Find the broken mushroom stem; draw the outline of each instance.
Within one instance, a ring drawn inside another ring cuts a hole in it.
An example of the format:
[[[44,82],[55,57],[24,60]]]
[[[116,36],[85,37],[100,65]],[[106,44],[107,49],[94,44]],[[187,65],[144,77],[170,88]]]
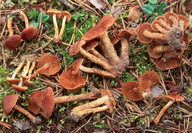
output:
[[[42,71],[43,71],[49,67],[49,64],[47,63],[45,64],[40,68],[34,72],[31,76],[31,79],[33,79]]]

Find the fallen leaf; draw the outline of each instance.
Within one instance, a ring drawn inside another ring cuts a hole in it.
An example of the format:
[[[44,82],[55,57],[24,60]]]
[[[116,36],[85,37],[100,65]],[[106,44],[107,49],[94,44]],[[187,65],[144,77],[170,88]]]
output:
[[[21,130],[26,130],[30,128],[31,128],[31,127],[28,121],[25,122],[21,121],[15,121],[17,122],[13,123],[13,126],[15,126],[19,128]]]
[[[100,0],[87,0],[98,9],[105,9],[106,7],[106,3],[104,1]]]
[[[140,15],[140,10],[136,8],[133,7],[129,9],[129,12],[128,19],[130,19],[136,23],[140,22],[139,21]]]
[[[152,96],[153,98],[157,98],[158,96],[163,95],[161,94],[165,91],[161,88],[160,89],[157,85],[155,86],[151,89]]]

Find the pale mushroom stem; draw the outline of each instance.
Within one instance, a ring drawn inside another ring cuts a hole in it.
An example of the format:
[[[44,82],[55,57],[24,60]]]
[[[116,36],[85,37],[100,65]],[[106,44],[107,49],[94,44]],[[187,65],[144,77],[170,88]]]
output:
[[[9,33],[9,36],[13,36],[12,21],[13,19],[12,18],[8,18],[8,24],[7,25]]]
[[[109,64],[103,61],[102,59],[98,58],[86,51],[82,48],[80,48],[80,53],[87,58],[92,61],[100,65],[104,68],[108,70],[112,73],[117,76],[120,76],[122,74],[114,68]]]
[[[87,93],[76,95],[70,96],[66,96],[58,97],[54,98],[56,104],[57,103],[64,103],[76,101],[80,101],[88,99],[96,99],[98,94],[100,93],[98,91],[94,91],[92,92]]]
[[[46,64],[44,65],[33,73],[31,76],[31,79],[33,79],[42,71],[48,68],[49,66],[49,64]]]
[[[154,48],[154,51],[158,53],[161,53],[169,51],[172,49],[170,46],[158,46]]]
[[[158,30],[159,31],[164,34],[167,34],[169,32],[166,30],[158,24],[155,24],[155,26]]]
[[[59,35],[58,30],[59,30],[58,27],[57,23],[56,14],[54,14],[53,17],[53,21],[55,32],[54,39],[58,40],[58,33]]]
[[[24,63],[23,60],[19,65],[14,72],[12,76],[12,79],[14,79],[16,75],[22,67]]]
[[[150,38],[157,39],[166,40],[167,38],[165,34],[157,33],[153,33],[147,30],[146,29],[143,33],[143,35]]]
[[[26,76],[29,70],[30,65],[30,61],[27,61],[27,65],[25,66],[21,75],[22,78],[26,79]]]
[[[160,119],[164,113],[174,102],[174,100],[170,100],[163,108],[155,119],[154,121],[155,125],[157,125]]]
[[[99,106],[103,104],[108,100],[109,100],[109,98],[106,94],[106,96],[104,96],[98,99],[88,103],[78,106],[73,109],[72,108],[72,112],[77,113],[83,110],[93,108]]]
[[[28,76],[28,80],[30,80],[31,75],[34,68],[35,68],[35,64],[37,63],[33,62],[31,68],[29,70]]]
[[[26,15],[23,11],[20,10],[19,13],[23,16],[25,23],[25,28],[29,28],[29,21]]]
[[[4,126],[9,129],[11,129],[11,125],[8,124],[1,121],[0,120],[0,124]]]
[[[125,69],[123,68],[129,65],[129,44],[126,38],[124,37],[122,37],[120,41],[121,41],[121,50],[120,57],[122,66],[121,64],[121,67],[123,67],[118,69],[120,70]]]
[[[112,43],[111,42],[108,36],[108,34],[106,31],[104,34],[99,37],[99,38],[104,46],[110,60],[110,63],[115,66],[117,64],[120,62],[120,59],[117,54]]]
[[[90,49],[92,50],[88,51],[97,57],[103,60],[103,61],[108,63],[107,59],[97,51],[94,49]]]
[[[14,109],[20,112],[26,116],[35,124],[40,124],[41,123],[41,119],[37,118],[30,113],[26,110],[17,105],[16,106],[15,104]]]
[[[80,118],[87,114],[99,112],[105,111],[109,108],[108,107],[106,104],[105,106],[99,107],[88,109],[82,110],[84,111],[77,112],[73,113],[75,112],[71,112],[71,118],[75,121],[79,121]]]
[[[80,67],[81,72],[82,71],[88,73],[93,73],[101,75],[107,77],[115,78],[116,76],[112,74],[109,72],[95,68],[89,68],[82,65]]]
[[[161,19],[160,18],[159,22],[162,26],[169,30],[171,30],[171,28],[166,22]]]
[[[168,17],[170,18],[170,19],[173,23],[173,27],[178,28],[178,20],[173,16]]]
[[[65,28],[65,24],[66,22],[67,16],[64,16],[62,21],[62,25],[59,35],[59,40],[62,40],[62,36]]]

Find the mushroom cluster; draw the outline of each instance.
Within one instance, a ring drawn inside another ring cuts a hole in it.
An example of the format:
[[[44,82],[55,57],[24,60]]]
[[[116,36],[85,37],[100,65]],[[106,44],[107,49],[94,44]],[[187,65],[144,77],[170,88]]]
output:
[[[132,35],[134,35],[134,30],[130,28],[119,31],[117,33],[111,40],[108,35],[108,30],[114,23],[117,19],[113,17],[110,15],[105,15],[97,24],[97,25],[90,29],[82,36],[80,40],[75,43],[72,47],[70,47],[69,53],[71,56],[76,54],[79,53],[94,63],[98,64],[108,71],[106,71],[96,68],[84,67],[86,66],[81,65],[80,70],[86,72],[90,73],[94,73],[113,78],[117,76],[118,77],[120,77],[122,72],[129,64],[129,44],[127,39]],[[117,51],[116,52],[114,45],[120,41],[121,43],[120,56],[118,56]]]
[[[128,99],[134,101],[139,101],[143,99],[143,98],[147,98],[151,96],[151,92],[150,92],[153,87],[154,87],[156,83],[158,83],[160,79],[159,78],[158,74],[156,72],[152,71],[149,71],[145,73],[140,76],[139,81],[140,82],[133,81],[129,81],[123,84],[122,89],[121,87],[123,95]]]
[[[138,40],[142,43],[149,44],[148,47],[148,52],[150,57],[152,61],[158,69],[164,70],[173,69],[180,66],[182,61],[182,55],[189,45],[189,37],[188,33],[185,33],[185,31],[188,26],[190,22],[190,20],[186,17],[182,15],[169,12],[168,12],[161,16],[157,17],[152,23],[153,24],[145,23],[141,24],[138,28],[137,33]]]

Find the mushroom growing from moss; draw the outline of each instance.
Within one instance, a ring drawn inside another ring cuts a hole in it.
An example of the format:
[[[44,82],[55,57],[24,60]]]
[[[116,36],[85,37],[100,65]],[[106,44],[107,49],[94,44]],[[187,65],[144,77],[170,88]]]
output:
[[[38,60],[37,68],[39,68],[31,75],[31,79],[35,78],[38,74],[53,75],[57,73],[60,69],[61,68],[61,64],[59,58],[56,56],[49,54],[46,53],[42,55],[41,56]]]
[[[8,95],[3,98],[2,103],[2,107],[5,114],[8,114],[14,109],[20,112],[26,116],[35,124],[39,124],[41,123],[41,119],[37,118],[31,114],[26,110],[17,105],[16,104],[16,103],[18,99],[18,94],[11,94],[13,95]]]
[[[85,115],[87,114],[99,112],[104,111],[109,111],[107,112],[112,113],[114,109],[115,105],[116,107],[116,102],[114,97],[112,93],[109,89],[103,89],[101,93],[102,95],[102,97],[94,101],[78,106],[72,109],[70,116],[74,121],[78,122],[80,118],[81,118]],[[102,105],[104,106],[101,106]]]
[[[163,97],[163,101],[167,103],[160,112],[154,120],[155,125],[157,125],[162,116],[167,109],[175,102],[178,102],[186,100],[181,96],[177,94],[169,94],[171,95],[166,95]]]
[[[8,22],[7,26],[9,31],[9,35],[8,39],[7,39],[3,42],[3,46],[8,49],[10,50],[14,50],[19,47],[19,45],[21,40],[21,36],[19,35],[13,35],[12,22],[13,18],[8,18]]]
[[[85,100],[90,99],[96,99],[99,93],[98,91],[95,91],[87,93],[77,95],[69,96],[54,97],[54,93],[51,87],[47,87],[44,91],[37,91],[31,94],[31,95],[28,102],[29,106],[29,110],[33,112],[35,114],[41,113],[45,118],[49,118],[52,114],[54,107],[55,104],[60,103],[65,103],[69,102]]]

